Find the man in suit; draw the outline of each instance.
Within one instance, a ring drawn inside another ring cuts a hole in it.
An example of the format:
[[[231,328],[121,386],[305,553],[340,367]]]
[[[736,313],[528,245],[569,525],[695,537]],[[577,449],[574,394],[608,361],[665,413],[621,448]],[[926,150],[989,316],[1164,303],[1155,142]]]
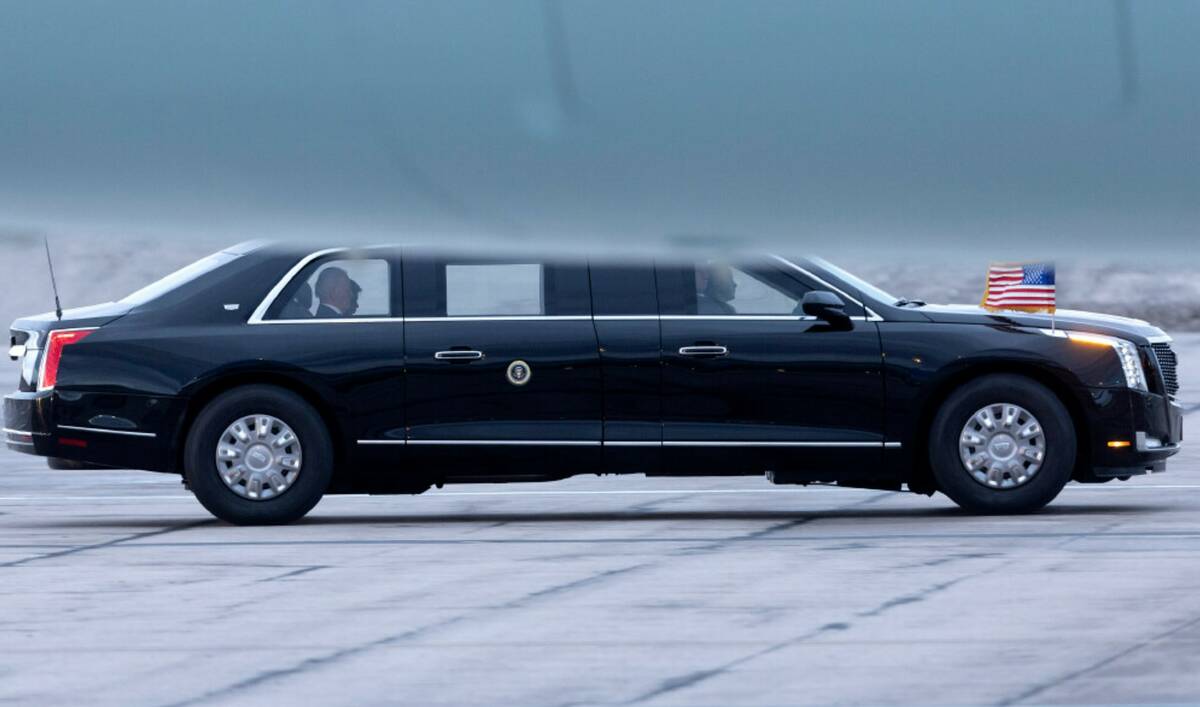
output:
[[[358,308],[358,298],[361,288],[356,282],[349,277],[345,270],[337,267],[328,267],[319,274],[315,287],[315,293],[319,301],[319,305],[314,316],[318,318],[341,318],[353,316]]]

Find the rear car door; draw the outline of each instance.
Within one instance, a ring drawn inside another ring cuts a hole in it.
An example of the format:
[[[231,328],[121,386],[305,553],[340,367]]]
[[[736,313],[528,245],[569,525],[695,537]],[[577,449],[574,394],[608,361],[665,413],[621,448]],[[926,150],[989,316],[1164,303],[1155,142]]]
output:
[[[598,466],[602,439],[601,382],[597,342],[591,316],[586,262],[551,262],[533,257],[496,259],[406,251],[404,261],[407,445],[410,462],[454,476],[564,476]]]
[[[848,329],[835,327],[802,313],[800,303],[806,291],[828,288],[794,267],[764,258],[731,262],[712,260],[658,264],[657,270],[662,332],[664,469],[665,473],[711,473],[812,472],[815,480],[878,472],[883,450],[883,386],[878,330],[860,305],[841,293],[853,318]]]

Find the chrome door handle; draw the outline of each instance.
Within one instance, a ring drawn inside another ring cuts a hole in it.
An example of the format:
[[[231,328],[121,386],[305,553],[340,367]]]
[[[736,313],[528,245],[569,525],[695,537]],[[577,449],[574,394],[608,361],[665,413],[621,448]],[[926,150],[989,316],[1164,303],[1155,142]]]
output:
[[[447,351],[439,351],[434,354],[434,358],[438,360],[449,361],[469,361],[482,359],[484,356],[483,352],[476,350],[449,350]]]
[[[718,345],[700,345],[698,346],[689,346],[681,347],[678,351],[679,355],[698,357],[718,357],[727,355],[728,351],[727,347]]]

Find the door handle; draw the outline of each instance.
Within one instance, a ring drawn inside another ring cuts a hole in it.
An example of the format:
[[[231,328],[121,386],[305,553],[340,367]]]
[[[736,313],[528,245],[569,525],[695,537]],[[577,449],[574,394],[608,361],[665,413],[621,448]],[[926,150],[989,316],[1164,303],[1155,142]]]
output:
[[[678,351],[679,355],[697,357],[719,357],[727,355],[728,351],[727,347],[719,345],[698,345],[696,346],[687,346],[681,347]]]
[[[484,356],[483,352],[476,350],[450,350],[446,351],[439,351],[434,354],[434,359],[445,361],[469,361],[482,359]]]

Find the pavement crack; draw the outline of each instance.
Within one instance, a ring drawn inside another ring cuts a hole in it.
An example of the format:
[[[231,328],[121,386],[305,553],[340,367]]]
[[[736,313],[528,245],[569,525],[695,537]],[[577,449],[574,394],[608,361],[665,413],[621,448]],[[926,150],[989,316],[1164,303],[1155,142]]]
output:
[[[330,565],[314,565],[296,569],[285,573],[257,580],[258,583],[271,582],[291,578],[322,569],[327,569]]]
[[[559,595],[583,587],[600,583],[608,579],[651,566],[650,564],[640,564],[603,571],[569,582],[544,588],[527,594],[499,605],[482,607],[422,626],[324,654],[303,659],[289,666],[263,671],[242,680],[181,701],[166,704],[162,707],[184,707],[227,698],[240,692],[263,684],[297,675],[367,653],[378,648],[397,644],[459,624],[498,608],[519,608],[546,598]]]
[[[920,602],[935,594],[942,592],[969,578],[977,575],[971,574],[933,585],[915,593],[903,595],[886,600],[874,608],[857,614],[861,618],[873,617],[878,616],[895,607]]]
[[[576,580],[562,584],[549,587],[527,594],[522,597],[504,603],[500,607],[509,608],[514,608],[525,605],[529,602],[564,593],[583,587],[599,583],[620,575],[646,568],[650,564],[639,564],[631,566],[604,571]]]
[[[9,568],[21,566],[36,561],[59,558],[93,550],[101,549],[115,546],[141,539],[158,536],[216,523],[215,518],[164,527],[156,530],[127,535],[98,543],[71,547],[60,551],[41,554],[1,563],[0,568]]]
[[[848,621],[832,621],[818,628],[774,644],[727,662],[715,668],[691,672],[684,675],[666,679],[650,690],[622,704],[629,705],[638,704],[668,693],[691,687],[753,660],[808,641],[830,632],[849,630],[853,624]],[[997,571],[1012,561],[1007,561],[995,566],[966,574],[944,582],[932,585],[916,593],[902,595],[883,602],[873,609],[857,614],[859,618],[874,618],[896,607],[919,602],[968,580]]]
[[[1108,666],[1144,648],[1180,632],[1200,624],[1200,617],[1196,617],[1178,625],[1166,631],[1137,642],[1131,646],[1077,670],[1067,673],[1047,682],[1031,687],[1012,697],[1000,701],[995,704],[1001,706],[1011,705],[1026,701],[1051,689],[1092,672]]]

